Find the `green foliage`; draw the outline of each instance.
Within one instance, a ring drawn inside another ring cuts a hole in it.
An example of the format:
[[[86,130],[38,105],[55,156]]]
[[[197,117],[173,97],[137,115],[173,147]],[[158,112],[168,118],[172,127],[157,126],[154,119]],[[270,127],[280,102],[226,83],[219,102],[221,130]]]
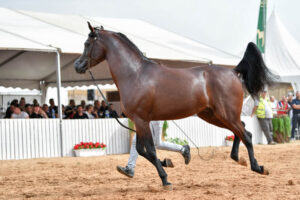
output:
[[[186,145],[189,143],[184,139],[185,140],[183,140],[177,137],[178,138],[167,138],[166,141],[180,145],[183,145],[181,146]]]
[[[289,117],[287,116],[279,118],[274,118],[272,119],[273,131],[274,136],[276,137],[276,132],[279,132],[284,134],[284,136],[286,136],[290,137],[291,127],[291,122]]]
[[[166,137],[167,137],[167,133],[166,130],[167,130],[169,126],[168,127],[168,122],[166,121],[164,121],[163,126],[163,136]]]
[[[134,129],[134,122],[130,119],[128,117],[128,127],[132,129]]]

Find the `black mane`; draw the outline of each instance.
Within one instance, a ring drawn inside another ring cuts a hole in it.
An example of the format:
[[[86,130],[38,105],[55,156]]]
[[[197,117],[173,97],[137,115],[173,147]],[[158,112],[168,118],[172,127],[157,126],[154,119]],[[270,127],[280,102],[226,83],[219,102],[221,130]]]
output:
[[[144,55],[138,48],[127,36],[122,33],[118,32],[119,33],[116,33],[127,45],[131,47],[143,58],[149,60],[148,58],[144,56]]]

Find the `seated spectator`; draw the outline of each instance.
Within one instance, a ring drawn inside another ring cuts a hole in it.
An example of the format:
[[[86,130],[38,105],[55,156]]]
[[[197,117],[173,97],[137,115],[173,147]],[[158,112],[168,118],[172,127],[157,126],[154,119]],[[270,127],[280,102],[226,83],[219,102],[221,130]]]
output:
[[[39,104],[37,100],[38,99],[34,99],[33,101],[33,105]]]
[[[29,117],[29,116],[26,112],[22,111],[21,110],[18,104],[16,104],[15,106],[14,104],[13,111],[13,112],[11,116],[12,119],[28,119]]]
[[[99,117],[102,118],[109,118],[108,114],[109,116],[109,112],[108,107],[106,104],[104,100],[101,101],[101,106],[99,110],[100,110],[100,114]]]
[[[32,111],[33,109],[31,116],[30,114],[30,118],[43,118],[41,114],[40,113],[40,106],[37,104],[34,105]]]
[[[32,105],[30,104],[26,104],[25,107],[25,113],[26,111],[29,116],[32,114]]]
[[[24,111],[25,111],[25,108],[26,102],[24,97],[21,97],[19,105],[21,110]]]
[[[88,119],[88,117],[83,111],[83,109],[81,105],[78,105],[77,107],[77,111],[73,118],[74,119]]]
[[[277,111],[278,109],[277,114],[280,115],[287,115],[290,108],[289,104],[288,103],[287,98],[284,96],[283,96],[281,101],[278,102],[277,107]]]
[[[50,112],[49,113],[49,108],[47,104],[43,104],[43,105],[42,109],[47,116],[48,118],[52,118],[52,116]]]
[[[97,112],[98,118],[100,118],[101,117],[103,113],[100,112],[100,109],[101,105],[99,100],[95,100],[94,103],[94,111]]]
[[[88,117],[89,119],[93,119],[97,118],[97,112],[95,112],[93,106],[90,104],[86,106],[86,110],[85,113]]]
[[[14,110],[14,106],[18,104],[18,100],[16,99],[15,99],[11,102],[10,107],[7,108],[6,113],[4,118],[11,118],[12,113],[13,115]]]
[[[85,100],[81,100],[81,104],[80,105],[85,109],[86,108],[86,104]]]
[[[56,118],[58,113],[58,109],[56,105],[55,107],[54,99],[52,98],[50,99],[49,100],[49,105],[50,103],[49,111],[49,115],[47,112],[48,117],[51,118]]]
[[[108,110],[109,108],[109,118],[118,118],[119,117],[117,113],[114,109],[113,104],[110,104]]]
[[[41,108],[43,107],[39,107],[39,112],[38,113],[44,118],[48,118],[47,112],[46,114],[43,109]]]
[[[71,99],[69,102],[69,104],[66,109],[65,112],[66,118],[71,119],[73,118],[76,112],[76,108],[74,99]]]
[[[277,103],[278,105],[277,101],[274,96],[270,96],[270,102],[273,114],[273,115],[277,115]]]

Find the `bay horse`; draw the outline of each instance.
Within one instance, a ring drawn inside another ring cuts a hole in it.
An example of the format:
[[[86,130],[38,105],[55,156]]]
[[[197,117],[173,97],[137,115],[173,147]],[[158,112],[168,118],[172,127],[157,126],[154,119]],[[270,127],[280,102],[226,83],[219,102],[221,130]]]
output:
[[[170,68],[156,62],[146,57],[124,34],[106,30],[102,27],[92,27],[88,21],[90,32],[85,44],[83,53],[74,63],[75,68],[78,73],[84,73],[92,67],[105,60],[107,61],[114,82],[119,90],[121,106],[122,111],[135,123],[137,135],[136,147],[139,154],[143,156],[155,166],[162,181],[164,189],[171,189],[172,185],[168,182],[166,173],[162,166],[161,162],[157,157],[149,125],[150,120],[171,120],[183,118],[196,114],[202,119],[216,126],[228,129],[234,133],[235,137],[230,157],[237,162],[241,161],[238,156],[240,140],[244,143],[247,148],[252,170],[261,174],[268,174],[268,172],[264,167],[259,165],[254,156],[254,152],[252,142],[252,134],[246,130],[240,118],[243,101],[243,82],[247,90],[252,96],[258,96],[265,86],[272,82],[272,74],[265,65],[259,50],[254,43],[249,43],[243,58],[240,62],[234,69],[230,69],[214,65],[201,67],[185,68]]]

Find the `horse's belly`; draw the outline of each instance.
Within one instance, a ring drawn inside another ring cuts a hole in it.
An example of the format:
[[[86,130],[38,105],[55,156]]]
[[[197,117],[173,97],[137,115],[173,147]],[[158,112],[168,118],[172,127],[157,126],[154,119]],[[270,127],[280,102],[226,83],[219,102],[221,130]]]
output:
[[[190,107],[186,106],[188,107],[183,107],[172,109],[168,107],[165,107],[158,110],[153,110],[150,115],[152,119],[150,120],[169,120],[185,118],[196,114],[200,112],[205,108],[194,107]]]

